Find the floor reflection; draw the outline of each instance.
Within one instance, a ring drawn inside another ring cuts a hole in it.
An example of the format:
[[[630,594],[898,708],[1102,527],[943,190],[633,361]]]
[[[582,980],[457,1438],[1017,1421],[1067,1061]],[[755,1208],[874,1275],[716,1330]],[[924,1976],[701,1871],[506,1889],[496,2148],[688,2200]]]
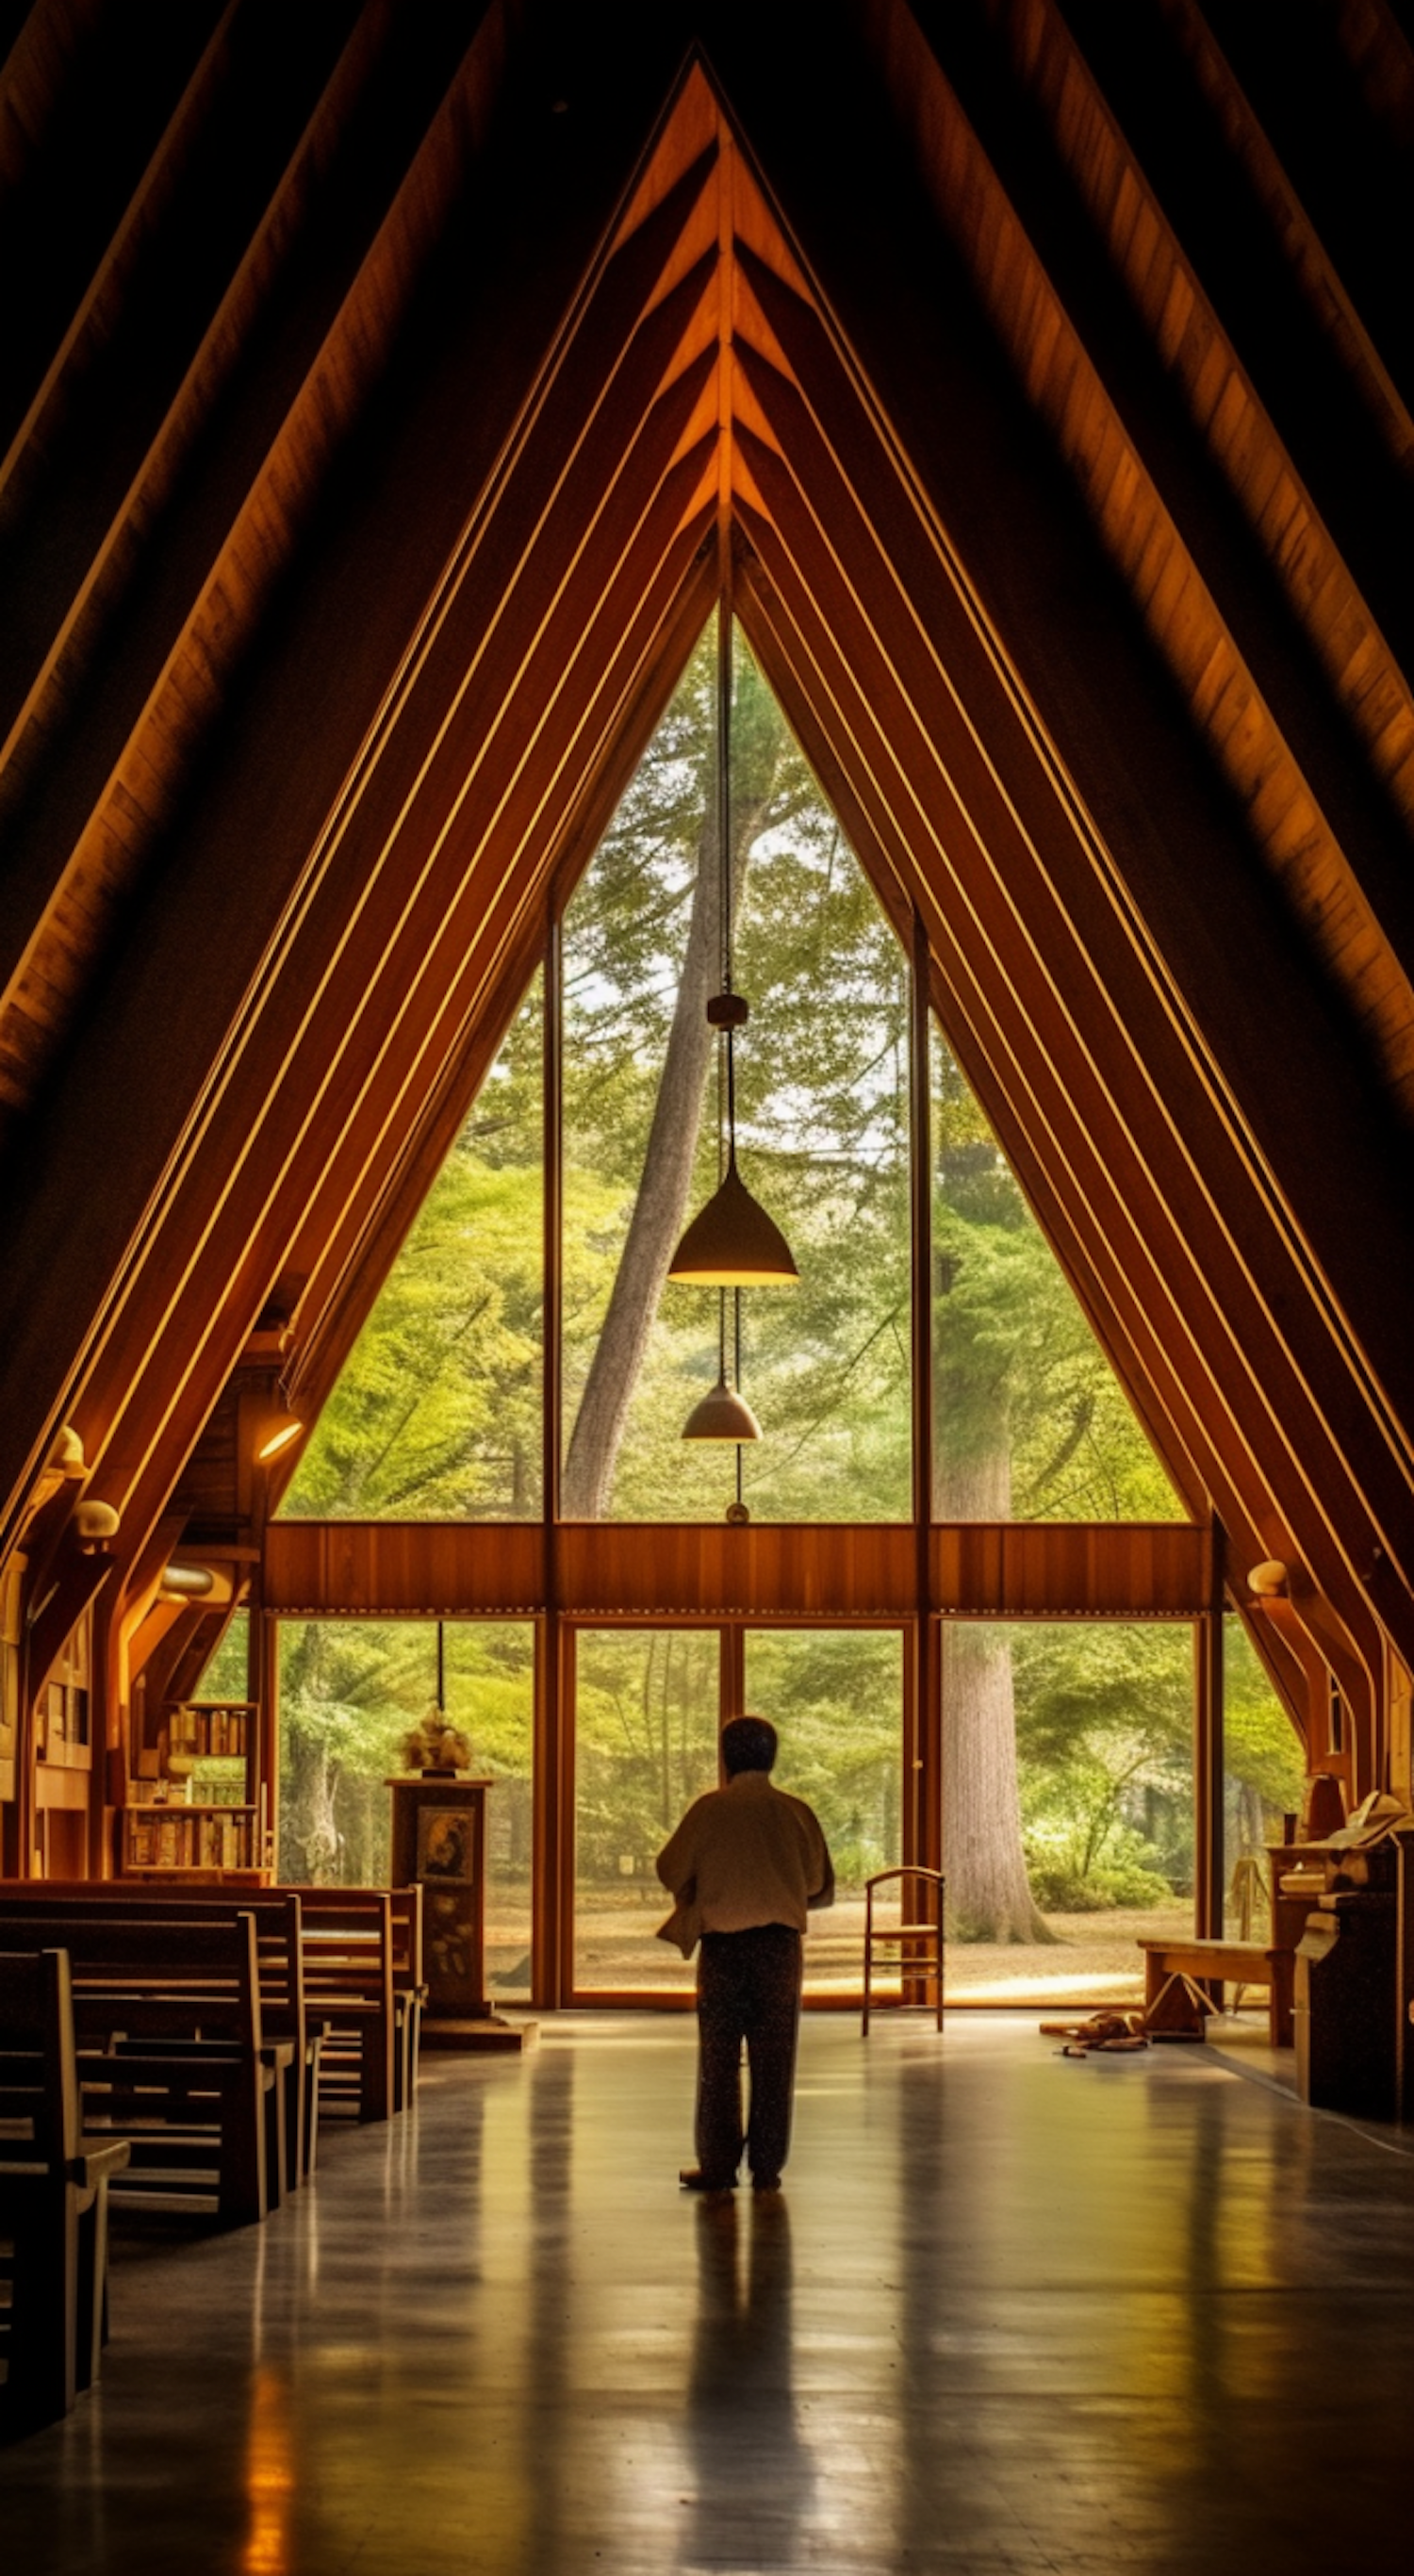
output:
[[[680,2561],[685,2567],[782,2568],[797,2565],[818,2482],[814,2454],[801,2436],[793,2384],[792,2261],[789,2211],[783,2194],[741,2195],[696,2206],[697,2304],[687,2392],[686,2427],[692,2485]]]

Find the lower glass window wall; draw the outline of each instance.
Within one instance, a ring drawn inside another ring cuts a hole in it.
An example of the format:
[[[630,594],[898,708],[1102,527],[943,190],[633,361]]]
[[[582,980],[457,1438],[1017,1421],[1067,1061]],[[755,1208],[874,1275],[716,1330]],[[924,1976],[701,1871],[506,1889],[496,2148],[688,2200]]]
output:
[[[670,1906],[655,1869],[656,1856],[691,1801],[718,1784],[720,1648],[716,1629],[582,1629],[575,1638],[576,1723],[574,1985],[582,1994],[693,1988],[696,1965],[655,1935]]]
[[[1068,1622],[1054,1625],[955,1622],[943,1630],[944,1853],[948,1879],[948,1993],[975,2003],[1081,2006],[1142,2003],[1145,1982],[1139,1937],[1194,1930],[1193,1639],[1190,1624]]]
[[[281,1753],[278,1870],[284,1883],[330,1885],[385,1885],[389,1867],[390,1797],[386,1779],[402,1769],[402,1738],[425,1717],[437,1694],[437,1635],[434,1621],[282,1621],[280,1632]],[[531,1791],[534,1688],[534,1632],[529,1622],[457,1621],[444,1626],[444,1696],[447,1719],[470,1739],[473,1772],[492,1781],[487,1807],[486,1974],[491,1997],[523,2000],[530,1992],[531,1900]]]

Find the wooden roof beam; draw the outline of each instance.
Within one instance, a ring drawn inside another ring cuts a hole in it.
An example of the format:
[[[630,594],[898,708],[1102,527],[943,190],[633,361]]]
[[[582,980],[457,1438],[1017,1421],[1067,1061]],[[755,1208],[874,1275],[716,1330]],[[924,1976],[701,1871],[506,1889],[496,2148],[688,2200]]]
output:
[[[587,263],[593,243],[571,230],[545,252],[537,211],[520,234],[526,267],[492,281],[474,264],[464,278],[459,336],[431,326],[403,359],[397,396],[365,431],[362,479],[342,512],[326,512],[304,547],[300,578],[202,796],[133,917],[122,971],[76,1035],[61,1083],[10,1182],[12,1222],[24,1200],[40,1295],[32,1298],[23,1261],[9,1266],[0,1377],[13,1366],[15,1401],[0,1401],[1,1491],[27,1483],[27,1460],[45,1438],[38,1416],[64,1401],[132,1286],[161,1203],[199,1152],[212,1107],[239,1062],[239,1034],[276,952],[337,847],[340,814],[378,769],[378,745],[427,645],[426,617],[479,485],[471,535],[490,511],[503,545],[508,514],[492,509],[514,457],[539,456],[552,493],[564,470],[563,351],[542,358],[573,250]],[[582,307],[573,407],[582,421],[613,377],[703,181],[700,174],[602,270]],[[122,1077],[123,1058],[150,1065],[151,1034],[161,1027],[164,1080]],[[535,198],[535,161],[521,158],[517,182]],[[575,204],[579,222],[593,224],[596,206]],[[475,240],[461,244],[458,258],[475,262]]]
[[[334,456],[340,452],[382,372],[420,276],[465,178],[466,135],[485,125],[499,72],[499,10],[492,9],[388,202],[378,199],[371,240],[359,229],[360,261],[330,319],[324,278],[303,279],[304,373],[292,396],[285,377],[290,351],[273,343],[248,417],[234,421],[230,453],[214,456],[211,490],[197,492],[183,531],[186,553],[165,566],[166,588],[151,593],[142,645],[104,677],[105,721],[82,729],[69,766],[61,763],[14,854],[16,944],[5,957],[7,1000],[0,1028],[0,1105],[22,1099],[87,986],[95,932],[111,934],[111,911],[147,864],[276,594]],[[233,356],[229,344],[239,316],[248,328],[254,294],[283,231],[278,223],[215,320],[178,401],[200,414]],[[169,415],[148,466],[163,488],[170,477],[169,441],[180,443]],[[309,165],[297,156],[296,203],[307,196]],[[122,512],[140,512],[138,493],[128,492]],[[122,521],[109,540],[131,542]]]
[[[1272,1221],[1291,1239],[1300,1266],[1314,1259],[1318,1305],[1334,1303],[1350,1335],[1345,1358],[1406,1477],[1414,1424],[1414,1389],[1407,1333],[1373,1274],[1386,1259],[1385,1287],[1406,1275],[1414,1248],[1404,1240],[1410,1197],[1390,1181],[1409,1158],[1377,1109],[1275,903],[1266,901],[1239,839],[1179,746],[1145,658],[1113,613],[1113,598],[1041,495],[994,387],[978,379],[961,319],[936,370],[923,358],[915,314],[908,385],[897,389],[910,439],[910,471],[926,473],[938,501],[920,505],[897,476],[882,478],[867,460],[874,435],[822,324],[742,253],[813,415],[829,415],[831,439],[867,487],[869,512],[886,555],[900,567],[923,545],[957,591],[939,653],[954,668],[989,635],[1023,672],[1024,697],[998,660],[991,686],[1017,739],[1043,740],[1063,797],[1081,796],[1096,819],[1087,862],[1138,932],[1167,1013],[1178,1012],[1202,1085],[1222,1102]],[[943,503],[968,532],[966,581],[935,512]],[[1290,1153],[1293,1117],[1309,1130],[1310,1157]],[[1083,601],[1086,652],[1075,651],[1076,616]],[[1262,990],[1254,994],[1250,960],[1263,957]],[[1115,773],[1115,738],[1126,743],[1125,775]],[[1337,1220],[1333,1193],[1353,1192]],[[1388,1232],[1387,1255],[1372,1248]]]
[[[1263,532],[1311,613],[1308,634],[1340,692],[1343,727],[1333,735],[1323,693],[1261,603],[1271,557],[1253,559],[1186,448],[1181,419],[1166,423],[1163,377],[1105,266],[1086,273],[1087,241],[1065,248],[1072,211],[1062,196],[1036,207],[1044,263],[1020,209],[1044,190],[1044,159],[1016,134],[1014,117],[989,119],[989,138],[1009,164],[1005,189],[941,64],[918,37],[906,44],[894,22],[889,58],[892,99],[910,123],[921,172],[1027,396],[1056,442],[1096,529],[1189,706],[1193,722],[1337,991],[1341,989],[1414,1120],[1414,915],[1407,827],[1414,822],[1414,697],[1281,454],[1269,468],[1276,528]],[[1358,731],[1400,813],[1399,827],[1345,754],[1346,729]],[[963,52],[968,13],[948,12],[935,23],[949,62]],[[1223,351],[1223,386],[1251,396],[1233,355]],[[968,107],[981,81],[965,80]],[[1358,871],[1341,837],[1362,855]]]
[[[695,457],[661,479],[638,529],[606,509],[602,542],[624,556],[625,586],[607,583],[597,611],[569,596],[563,633],[547,628],[542,664],[494,710],[494,725],[468,773],[466,745],[450,744],[431,810],[413,806],[366,879],[331,965],[312,981],[297,945],[267,1007],[245,1080],[232,1088],[187,1192],[174,1205],[153,1259],[162,1294],[132,1305],[124,1325],[114,1330],[80,1408],[103,1488],[138,1525],[158,1510],[277,1273],[288,1265],[290,1238],[318,1191],[320,1174],[357,1121],[361,1098],[375,1105],[404,1028],[430,1071],[441,1061],[436,1026],[449,978],[465,979],[452,1024],[466,1016],[536,894],[536,876],[599,740],[597,725],[566,767],[587,712],[604,716],[606,697],[597,616],[617,647],[641,653],[639,622],[659,623],[701,541],[703,519],[682,530],[680,488],[701,469]],[[672,454],[678,417],[695,399],[690,375],[641,434]],[[328,956],[329,924],[312,914],[305,935],[311,955]],[[348,914],[347,891],[336,877],[322,892],[324,913]],[[653,474],[634,475],[632,451],[626,479],[651,496]],[[504,792],[522,769],[529,798]],[[535,772],[525,769],[526,746],[537,747]]]

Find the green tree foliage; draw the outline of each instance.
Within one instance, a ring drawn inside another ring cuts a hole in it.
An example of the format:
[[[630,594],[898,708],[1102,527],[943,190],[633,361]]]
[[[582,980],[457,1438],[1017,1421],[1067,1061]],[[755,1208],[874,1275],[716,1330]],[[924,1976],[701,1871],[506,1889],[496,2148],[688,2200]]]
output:
[[[944,1515],[970,1517],[965,1500],[977,1479],[1003,1502],[998,1516],[1025,1519],[1182,1519],[1174,1493],[942,1034],[935,1027],[933,1047],[935,1444]]]
[[[301,1461],[283,1508],[289,1516],[394,1518],[523,1517],[539,1512],[541,1472],[542,1258],[541,1010],[538,977],[376,1303]]]
[[[859,1890],[870,1875],[899,1861],[902,1766],[902,1698],[901,1639],[889,1631],[779,1630],[750,1635],[747,1654],[747,1697],[752,1704],[781,1714],[782,1742],[777,1775],[780,1787],[807,1800],[821,1817],[841,1891]]]
[[[1033,1887],[1046,1909],[1070,1913],[1112,1905],[1143,1906],[1191,1890],[1193,1867],[1192,1758],[1192,1644],[1189,1626],[1070,1623],[1010,1630],[1027,1859]]]
[[[432,1633],[423,1623],[308,1621],[282,1624],[280,1673],[282,1741],[279,1865],[282,1877],[299,1882],[353,1884],[386,1882],[388,1861],[388,1796],[382,1782],[400,1766],[400,1737],[425,1714],[436,1681]]]
[[[655,1886],[653,1859],[688,1803],[717,1783],[719,1653],[716,1632],[670,1629],[655,1631],[589,1630],[577,1639],[576,1716],[576,1870],[580,1888],[616,1896],[627,1883]]]
[[[426,1621],[309,1621],[282,1623],[280,1680],[282,1727],[280,1869],[285,1878],[316,1883],[375,1883],[386,1878],[388,1861],[388,1776],[402,1769],[402,1737],[424,1717],[436,1697],[436,1626]],[[530,1861],[530,1772],[534,1649],[526,1622],[454,1622],[445,1628],[445,1704],[448,1714],[470,1737],[476,1769],[497,1783],[492,1803],[493,1867],[528,1881]]]
[[[752,1511],[772,1517],[904,1517],[909,1509],[907,1000],[902,952],[748,655],[738,652],[733,738],[734,816],[737,825],[735,979],[753,1014],[737,1046],[738,1135],[743,1172],[791,1240],[801,1272],[799,1287],[743,1300],[743,1382],[770,1435],[742,1461]],[[594,1179],[619,1191],[616,1223],[596,1241],[608,1260],[599,1295],[565,1316],[566,1421],[573,1422],[640,1184],[682,970],[703,843],[702,785],[711,735],[712,658],[705,642],[568,911],[566,929],[566,1188]],[[632,1399],[609,1506],[614,1518],[718,1518],[732,1488],[732,1455],[682,1448],[681,1421],[718,1370],[719,1306],[710,1291],[664,1290]],[[718,1180],[717,1104],[711,1080],[694,1163],[692,1205],[701,1205]]]

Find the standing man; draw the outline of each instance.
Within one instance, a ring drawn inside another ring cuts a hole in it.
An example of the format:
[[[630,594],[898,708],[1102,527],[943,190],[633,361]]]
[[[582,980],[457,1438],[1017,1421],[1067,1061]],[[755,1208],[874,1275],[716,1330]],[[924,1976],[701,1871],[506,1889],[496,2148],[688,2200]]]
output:
[[[809,1910],[833,1903],[834,1871],[820,1825],[806,1802],[776,1790],[770,1779],[779,1741],[771,1723],[745,1714],[724,1726],[719,1740],[727,1785],[696,1800],[657,1859],[658,1874],[675,1899],[673,1914],[659,1932],[689,1955],[700,1935],[698,1982],[699,2066],[696,2118],[697,2165],[680,2173],[684,2189],[705,2191],[732,2190],[745,2146],[754,2190],[778,2190],[789,2146],[795,2056],[802,1976],[801,1942]],[[743,2131],[740,2065],[744,2040],[750,2069],[750,2116]]]

